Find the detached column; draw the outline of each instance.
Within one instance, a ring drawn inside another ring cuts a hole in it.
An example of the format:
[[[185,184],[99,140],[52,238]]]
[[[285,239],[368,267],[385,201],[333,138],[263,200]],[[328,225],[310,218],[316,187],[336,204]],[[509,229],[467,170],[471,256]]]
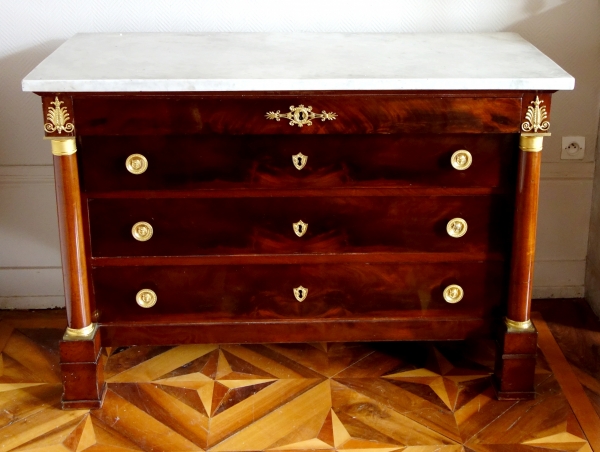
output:
[[[551,135],[547,131],[550,125],[547,119],[546,107],[537,95],[529,104],[525,98],[524,103],[527,107],[520,137],[518,171],[516,188],[510,277],[507,308],[507,313],[498,338],[495,378],[498,400],[518,400],[535,398],[534,379],[537,349],[537,333],[530,319],[536,236],[541,160],[541,153],[543,146],[543,137]]]
[[[62,96],[44,97],[42,98],[46,121],[44,127],[47,139],[51,140],[54,167],[64,287],[68,325],[60,345],[60,355],[62,379],[64,388],[62,406],[66,409],[97,408],[101,406],[105,388],[100,362],[101,348],[97,326],[92,320],[89,296],[85,246],[82,221],[82,213],[76,149],[75,127],[72,117],[72,105],[70,97]]]

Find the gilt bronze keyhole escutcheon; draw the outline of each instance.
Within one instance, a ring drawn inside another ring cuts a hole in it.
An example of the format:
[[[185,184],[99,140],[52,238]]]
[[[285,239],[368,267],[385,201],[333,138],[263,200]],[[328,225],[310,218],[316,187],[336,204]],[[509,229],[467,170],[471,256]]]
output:
[[[289,107],[290,112],[286,113],[281,113],[280,110],[267,112],[265,117],[270,120],[280,121],[280,119],[284,118],[289,120],[289,125],[293,126],[295,125],[301,128],[304,126],[311,126],[314,119],[321,119],[321,121],[330,120],[335,120],[337,117],[337,113],[333,112],[327,112],[324,110],[320,113],[314,113],[311,106],[306,107],[301,103],[297,108],[293,105]]]
[[[302,237],[306,232],[308,227],[308,224],[303,222],[302,220],[299,221],[293,224],[293,229],[295,233],[298,237]]]
[[[295,297],[297,301],[301,302],[305,300],[308,294],[308,289],[303,287],[304,286],[300,286],[298,287],[293,289],[293,292]]]
[[[304,155],[301,152],[297,154],[292,156],[292,160],[294,165],[296,169],[301,170],[305,167],[306,164],[309,157]]]

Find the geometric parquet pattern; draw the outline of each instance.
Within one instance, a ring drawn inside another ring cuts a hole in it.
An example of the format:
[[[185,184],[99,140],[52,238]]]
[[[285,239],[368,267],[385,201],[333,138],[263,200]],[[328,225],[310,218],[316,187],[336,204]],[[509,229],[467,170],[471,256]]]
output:
[[[592,451],[581,428],[540,351],[536,371],[537,399],[520,402],[495,401],[491,384],[495,348],[492,342],[351,344],[339,343],[240,345],[188,345],[172,347],[141,346],[106,350],[107,395],[102,410],[60,411],[60,387],[57,344],[63,328],[26,328],[0,321],[0,451],[94,451],[307,451],[385,452],[516,451]]]

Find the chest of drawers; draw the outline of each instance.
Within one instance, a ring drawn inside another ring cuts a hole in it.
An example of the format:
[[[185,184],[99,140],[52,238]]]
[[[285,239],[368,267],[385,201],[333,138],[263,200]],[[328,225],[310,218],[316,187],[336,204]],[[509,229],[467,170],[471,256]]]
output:
[[[105,389],[102,376],[101,347],[148,344],[349,341],[454,340],[494,335],[498,338],[497,386],[499,398],[532,398],[537,334],[529,319],[542,137],[548,134],[552,91],[572,87],[572,79],[529,44],[512,34],[431,36],[373,35],[80,35],[69,41],[25,79],[24,88],[42,95],[46,137],[52,140],[69,326],[60,345],[65,408],[100,407]],[[460,67],[482,47],[495,56],[484,71]],[[100,49],[84,66],[73,59],[88,47]],[[512,60],[527,60],[530,68],[505,68]],[[433,58],[442,42],[450,43],[445,57]],[[366,64],[359,75],[351,75],[356,60]],[[307,50],[320,44],[317,57]],[[273,64],[275,55],[286,61]]]

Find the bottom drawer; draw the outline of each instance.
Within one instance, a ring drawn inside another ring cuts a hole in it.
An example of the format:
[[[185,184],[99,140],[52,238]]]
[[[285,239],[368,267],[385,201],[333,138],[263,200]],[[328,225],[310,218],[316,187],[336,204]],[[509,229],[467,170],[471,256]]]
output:
[[[208,320],[309,319],[318,318],[368,318],[388,316],[427,317],[462,316],[489,316],[493,308],[498,306],[505,297],[507,275],[505,262],[474,262],[466,263],[406,264],[384,263],[285,265],[224,265],[149,267],[101,267],[93,269],[93,282],[99,322],[183,320],[190,318]],[[156,302],[151,308],[143,308],[136,303],[136,295],[143,289],[149,289],[156,294]],[[444,288],[456,284],[464,290],[463,298],[457,303],[447,303],[444,298]]]

